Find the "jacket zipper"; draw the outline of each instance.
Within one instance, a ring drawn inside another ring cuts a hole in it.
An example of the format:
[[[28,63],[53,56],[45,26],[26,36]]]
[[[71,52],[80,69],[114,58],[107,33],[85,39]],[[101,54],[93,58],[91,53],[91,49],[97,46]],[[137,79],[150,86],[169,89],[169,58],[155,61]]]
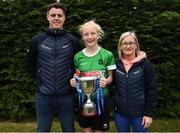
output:
[[[55,67],[54,65],[55,69],[54,73],[55,71],[54,76],[55,74],[54,79],[54,90],[55,88],[54,92],[56,93],[57,89],[57,84],[56,86],[57,82],[56,83],[57,78],[56,71],[57,67],[56,69],[57,64],[56,66],[57,60],[56,62],[57,54],[57,38],[55,34],[55,56],[54,54],[55,62]],[[56,35],[56,30],[54,31],[55,33]]]
[[[129,76],[127,72],[126,74],[126,85],[127,97],[126,95],[127,99],[127,110],[128,112],[127,112],[129,116],[129,95],[128,84],[128,78]]]

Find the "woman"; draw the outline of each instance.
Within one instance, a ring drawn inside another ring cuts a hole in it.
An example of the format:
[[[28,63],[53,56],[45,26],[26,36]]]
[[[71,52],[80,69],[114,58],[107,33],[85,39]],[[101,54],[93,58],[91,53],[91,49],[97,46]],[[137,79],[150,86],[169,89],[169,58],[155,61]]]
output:
[[[98,110],[102,113],[100,115],[98,114],[94,116],[91,116],[83,115],[82,110],[82,108],[79,108],[79,117],[78,119],[80,127],[82,127],[83,128],[85,132],[100,131],[104,131],[108,130],[109,126],[109,122],[110,116],[109,117],[110,109],[110,101],[108,92],[108,88],[106,86],[112,82],[112,74],[113,74],[112,70],[116,69],[115,60],[113,54],[100,46],[99,43],[100,40],[104,34],[103,30],[102,29],[98,24],[91,20],[81,25],[79,30],[85,45],[85,48],[74,56],[74,61],[76,69],[81,73],[79,74],[76,73],[76,76],[90,76],[101,77],[100,80],[100,86],[102,89],[103,96],[104,102],[104,107],[101,106],[100,110]],[[98,108],[98,104],[96,98],[96,92],[91,98],[96,105]],[[75,78],[74,78],[70,80],[71,86],[75,87],[76,83]]]
[[[119,132],[129,132],[132,125],[134,132],[146,132],[152,123],[153,119],[153,113],[155,108],[157,104],[156,93],[156,83],[155,74],[152,66],[150,62],[140,50],[138,40],[134,32],[124,32],[120,37],[118,45],[118,50],[119,58],[115,60],[117,68],[114,72],[114,79],[116,84],[115,95],[115,107],[114,118],[116,126]]]

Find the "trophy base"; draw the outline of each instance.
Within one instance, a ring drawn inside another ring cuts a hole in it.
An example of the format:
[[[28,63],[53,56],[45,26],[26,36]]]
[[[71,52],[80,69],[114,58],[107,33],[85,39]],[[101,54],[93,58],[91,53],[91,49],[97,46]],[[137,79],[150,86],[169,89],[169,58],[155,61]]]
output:
[[[84,116],[96,116],[97,114],[96,107],[95,106],[91,107],[93,106],[89,107],[85,106],[83,109],[83,112],[80,113]]]
[[[97,112],[93,112],[89,113],[85,112],[81,112],[81,115],[84,116],[88,117],[92,117],[97,115]]]

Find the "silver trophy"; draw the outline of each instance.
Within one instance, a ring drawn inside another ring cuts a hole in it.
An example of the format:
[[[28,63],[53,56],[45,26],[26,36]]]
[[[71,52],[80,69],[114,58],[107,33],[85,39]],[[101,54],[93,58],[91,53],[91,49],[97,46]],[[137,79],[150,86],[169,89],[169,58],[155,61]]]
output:
[[[83,109],[83,115],[88,116],[93,116],[97,114],[96,107],[95,103],[91,101],[91,100],[90,96],[95,92],[96,82],[97,77],[82,77],[80,78],[79,79],[80,86],[82,90],[82,91],[87,97],[87,102],[84,104]]]

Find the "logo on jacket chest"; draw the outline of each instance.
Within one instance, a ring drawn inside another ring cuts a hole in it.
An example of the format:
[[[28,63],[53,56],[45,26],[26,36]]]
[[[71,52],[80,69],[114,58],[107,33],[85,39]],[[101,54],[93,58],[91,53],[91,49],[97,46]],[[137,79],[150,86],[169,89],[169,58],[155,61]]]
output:
[[[116,69],[116,72],[122,75],[124,75],[126,74],[118,69]]]
[[[116,69],[116,72],[122,75],[124,75],[126,74],[118,69]],[[141,72],[139,71],[141,70],[136,70],[138,71],[134,71],[133,74],[134,75],[135,75]]]
[[[69,47],[69,45],[65,45],[61,47],[64,48],[62,49]]]
[[[138,70],[132,73],[135,75],[139,73],[141,72]]]
[[[52,50],[52,48],[45,45],[40,46],[44,49],[48,50]]]

